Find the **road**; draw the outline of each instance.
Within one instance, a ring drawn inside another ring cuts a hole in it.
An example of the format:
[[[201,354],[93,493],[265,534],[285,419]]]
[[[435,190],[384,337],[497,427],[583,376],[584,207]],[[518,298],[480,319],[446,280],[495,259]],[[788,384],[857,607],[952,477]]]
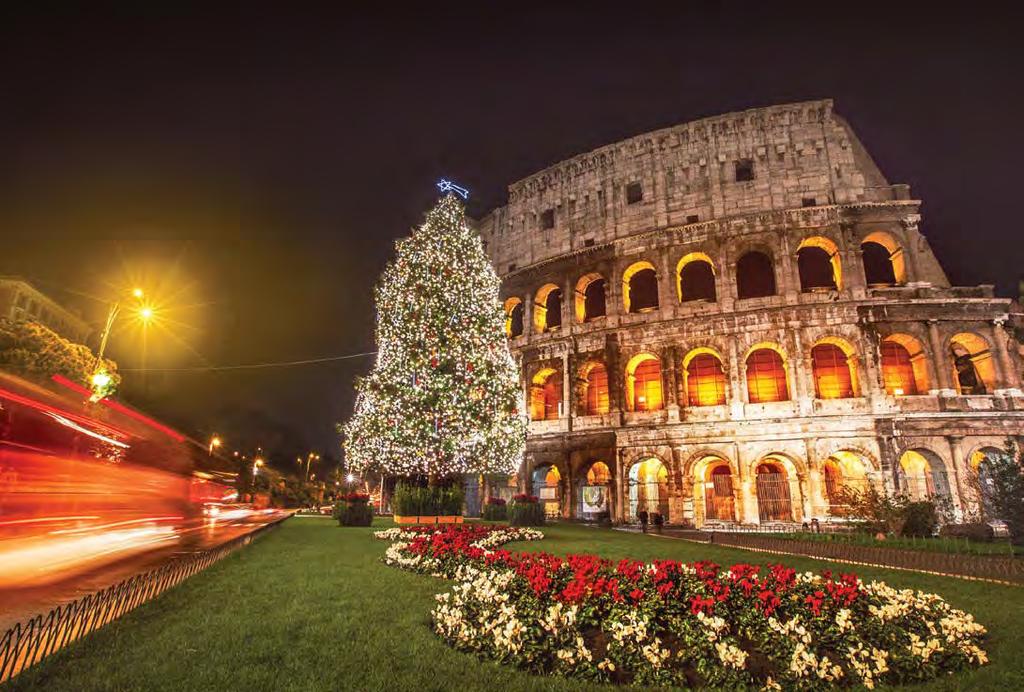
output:
[[[147,550],[131,552],[123,557],[89,569],[71,569],[67,577],[50,580],[46,584],[0,588],[0,636],[9,628],[38,614],[45,614],[52,608],[115,584],[134,575],[154,569],[174,559],[210,549],[279,519],[282,514],[274,513],[249,518],[243,521],[214,522],[202,521],[191,527],[178,527],[172,540],[164,541]],[[4,569],[0,560],[0,570]]]

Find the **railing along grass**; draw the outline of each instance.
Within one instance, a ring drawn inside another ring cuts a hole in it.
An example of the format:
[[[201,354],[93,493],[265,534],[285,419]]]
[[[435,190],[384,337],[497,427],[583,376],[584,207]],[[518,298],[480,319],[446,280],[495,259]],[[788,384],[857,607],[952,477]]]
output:
[[[448,583],[385,566],[380,560],[386,545],[372,537],[372,530],[392,526],[392,521],[377,519],[373,528],[340,528],[335,521],[311,519],[289,522],[257,542],[15,678],[4,690],[223,690],[413,690],[417,689],[504,690],[586,690],[587,684],[555,678],[542,678],[454,651],[430,630],[429,618],[434,595],[450,587]],[[865,579],[882,579],[897,587],[920,589],[942,595],[954,605],[974,614],[991,632],[988,651],[993,664],[929,684],[930,690],[989,689],[1024,689],[1024,627],[1024,588],[1006,586],[793,557],[780,557],[723,547],[566,524],[544,526],[545,541],[506,546],[514,550],[541,550],[555,554],[594,553],[611,558],[713,560],[721,564],[781,562],[801,570],[855,571]]]
[[[883,540],[876,539],[874,535],[861,532],[831,533],[819,533],[802,531],[787,533],[777,532],[758,534],[764,536],[799,541],[808,541],[828,543],[835,543],[883,548],[892,548],[952,554],[981,555],[989,555],[1007,557],[1022,557],[1021,548],[1003,540],[989,542],[975,541],[964,538],[942,537],[888,537]]]

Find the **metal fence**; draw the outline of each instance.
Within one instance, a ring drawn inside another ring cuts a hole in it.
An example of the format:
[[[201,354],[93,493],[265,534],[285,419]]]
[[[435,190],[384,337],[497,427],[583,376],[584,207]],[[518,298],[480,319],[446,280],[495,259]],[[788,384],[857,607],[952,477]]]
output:
[[[103,626],[210,566],[241,547],[247,546],[256,537],[279,525],[285,519],[280,519],[214,548],[169,562],[153,570],[133,576],[107,588],[54,608],[47,615],[40,614],[7,630],[0,640],[0,683],[6,681],[78,639]]]

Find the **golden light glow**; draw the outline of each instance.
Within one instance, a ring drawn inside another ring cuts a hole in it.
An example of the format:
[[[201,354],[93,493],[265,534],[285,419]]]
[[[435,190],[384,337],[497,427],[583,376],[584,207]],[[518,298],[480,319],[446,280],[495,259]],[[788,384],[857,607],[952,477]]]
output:
[[[143,290],[142,289],[137,287],[137,288],[133,289],[132,293],[133,297],[139,299],[143,298],[144,294]]]
[[[805,238],[798,247],[797,253],[802,249],[812,247],[822,250],[828,254],[833,274],[833,280],[838,290],[842,288],[842,267],[838,248],[835,242],[828,238],[821,236],[815,236],[813,237]]]
[[[888,233],[881,231],[876,231],[863,238],[861,242],[862,248],[865,243],[875,243],[882,246],[888,251],[893,272],[897,285],[901,285],[905,284],[907,280],[905,262],[902,249],[895,239]]]
[[[91,382],[95,388],[105,388],[111,383],[112,379],[111,375],[104,371],[99,371],[92,375]]]
[[[631,411],[654,411],[663,409],[663,398],[660,361],[656,356],[648,353],[642,353],[633,357],[627,365],[626,374],[626,383],[627,405]]]
[[[139,309],[138,314],[139,318],[144,322],[148,322],[153,319],[154,315],[154,309],[150,306],[144,306]]]
[[[654,265],[647,261],[639,261],[627,268],[623,274],[622,281],[622,291],[624,307],[624,311],[629,313],[633,304],[632,287],[632,280],[635,275],[644,270],[649,270],[656,273]]]
[[[530,404],[531,420],[537,421],[544,420],[554,420],[559,418],[562,392],[562,380],[560,374],[554,368],[544,368],[534,376],[530,391]]]

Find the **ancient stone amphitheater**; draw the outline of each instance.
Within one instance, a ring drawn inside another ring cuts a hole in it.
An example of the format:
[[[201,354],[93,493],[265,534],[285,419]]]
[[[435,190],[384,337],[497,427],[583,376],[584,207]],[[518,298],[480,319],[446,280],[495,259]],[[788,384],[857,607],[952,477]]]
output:
[[[986,459],[1024,431],[1021,359],[1009,330],[1022,319],[1017,303],[994,296],[992,286],[952,287],[919,228],[921,204],[903,184],[890,184],[829,100],[819,100],[730,113],[648,133],[566,160],[509,186],[508,202],[476,223],[501,278],[511,348],[521,360],[524,395],[531,420],[526,459],[518,483],[543,498],[551,515],[631,521],[640,511],[659,512],[670,522],[699,526],[823,522],[842,515],[843,487],[883,486],[919,497],[939,497],[959,519],[977,513]]]

